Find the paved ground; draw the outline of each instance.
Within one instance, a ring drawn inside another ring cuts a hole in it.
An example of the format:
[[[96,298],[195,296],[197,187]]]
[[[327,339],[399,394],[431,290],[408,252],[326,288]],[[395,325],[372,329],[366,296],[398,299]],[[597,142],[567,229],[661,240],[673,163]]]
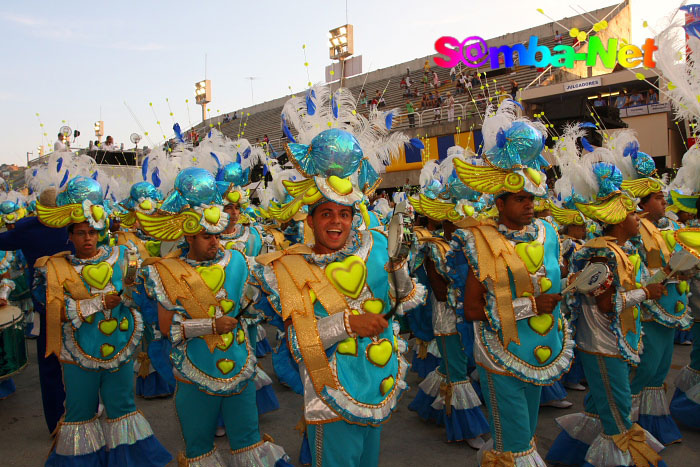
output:
[[[29,341],[30,365],[15,380],[18,390],[16,394],[0,402],[0,466],[39,466],[43,464],[51,445],[42,412],[38,373],[35,361],[36,352],[34,343]],[[476,452],[464,444],[447,444],[444,440],[444,430],[422,421],[406,408],[417,392],[417,376],[410,372],[408,381],[411,387],[402,400],[399,408],[383,429],[380,465],[389,466],[476,465]],[[277,443],[284,446],[296,465],[298,457],[301,437],[294,429],[301,416],[301,398],[280,385],[274,384],[281,406],[278,411],[264,415],[260,420],[262,431],[271,435]],[[157,437],[174,456],[184,445],[175,413],[172,399],[146,400],[138,399],[137,404],[151,424]],[[569,410],[546,408],[541,409],[537,434],[540,454],[545,454],[559,431],[554,421],[555,416],[581,411],[584,392],[570,391],[569,398],[575,405]],[[668,466],[700,466],[700,433],[681,428],[684,442],[669,447],[661,454]],[[672,370],[668,378],[669,394],[673,391],[673,381],[680,367],[688,362],[690,346],[676,346]],[[274,379],[269,356],[261,359],[261,365]],[[224,437],[216,441],[223,447],[227,445]]]

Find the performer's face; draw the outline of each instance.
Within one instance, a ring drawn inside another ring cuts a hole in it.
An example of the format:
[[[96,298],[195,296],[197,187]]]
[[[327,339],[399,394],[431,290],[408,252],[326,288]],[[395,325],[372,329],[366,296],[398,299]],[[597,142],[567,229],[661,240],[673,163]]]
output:
[[[316,243],[314,247],[315,252],[321,254],[331,253],[340,249],[344,246],[351,231],[353,216],[352,208],[331,202],[326,202],[315,209],[312,215],[307,216],[307,222],[313,231]]]
[[[639,234],[639,226],[640,222],[638,214],[635,212],[630,212],[622,223],[622,227],[625,233],[629,237],[633,237]]]
[[[663,192],[658,192],[656,193],[650,194],[643,204],[640,203],[640,207],[642,208],[644,212],[648,213],[647,216],[650,220],[655,221],[665,216],[667,204],[665,196]]]
[[[535,215],[534,208],[534,195],[521,190],[520,192],[502,196],[496,200],[496,205],[499,212],[499,219],[502,224],[511,229],[521,229],[531,223]]]
[[[74,244],[77,258],[90,258],[96,254],[97,250],[98,231],[95,229],[86,221],[78,224],[73,225],[72,229],[69,233],[69,240]]]
[[[236,203],[231,203],[233,204],[228,204],[224,206],[224,210],[229,216],[229,226],[235,225],[239,219],[240,213],[240,205]]]
[[[208,261],[214,259],[219,249],[219,236],[217,235],[207,233],[203,231],[195,235],[185,237],[189,247],[188,257],[196,261]]]

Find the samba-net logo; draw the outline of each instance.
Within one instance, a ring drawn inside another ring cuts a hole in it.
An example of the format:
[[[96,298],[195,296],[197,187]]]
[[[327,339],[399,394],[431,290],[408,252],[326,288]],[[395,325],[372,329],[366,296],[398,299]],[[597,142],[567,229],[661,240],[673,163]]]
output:
[[[461,41],[451,36],[442,36],[435,43],[435,50],[442,55],[434,58],[435,65],[444,68],[451,68],[461,63],[471,68],[477,68],[488,65],[493,69],[513,67],[516,63],[516,52],[519,65],[544,68],[550,65],[554,67],[573,68],[576,62],[585,62],[588,67],[595,66],[599,58],[605,68],[613,69],[617,63],[626,68],[632,68],[643,65],[648,68],[654,68],[656,64],[652,53],[658,49],[653,39],[647,39],[641,48],[623,42],[616,38],[607,39],[607,48],[598,36],[590,36],[588,44],[588,51],[579,53],[573,46],[560,44],[551,49],[538,43],[538,36],[531,36],[527,45],[523,44],[505,45],[498,47],[489,47],[484,39],[478,36],[471,36]]]

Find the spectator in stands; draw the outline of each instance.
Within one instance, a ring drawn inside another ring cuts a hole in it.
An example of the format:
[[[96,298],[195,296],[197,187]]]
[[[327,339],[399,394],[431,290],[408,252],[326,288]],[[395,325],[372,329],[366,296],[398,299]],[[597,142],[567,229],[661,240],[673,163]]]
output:
[[[267,134],[264,134],[263,141],[263,142],[265,146],[269,144],[269,138]]]
[[[407,85],[405,77],[401,79],[400,85],[400,89],[406,89]]]
[[[455,91],[457,95],[461,94],[465,92],[465,83],[464,78],[462,74],[460,74],[455,85]]]
[[[562,44],[563,39],[563,35],[562,34],[561,35],[557,29],[554,36],[555,42],[557,45]]]
[[[234,111],[232,118],[232,120],[236,120],[238,118],[237,113],[237,111]]]
[[[604,107],[608,105],[607,99],[601,96],[598,96],[594,101],[594,107]]]
[[[422,97],[421,103],[420,106],[421,110],[425,110],[431,106],[430,98],[429,94],[425,93],[424,93]]]
[[[446,94],[446,98],[447,114],[448,122],[453,122],[454,118],[455,103],[455,99],[454,98],[449,91]]]
[[[363,106],[365,110],[367,109],[368,101],[366,91],[363,89],[360,94],[359,100],[359,104]]]
[[[517,93],[519,89],[518,83],[513,79],[510,79],[511,89],[511,95],[515,100],[517,97]]]
[[[636,91],[635,93],[630,96],[628,105],[631,107],[632,106],[636,106],[645,105],[646,101],[644,96],[640,91]]]
[[[423,67],[424,71],[424,74],[427,75],[430,73],[430,63],[428,59],[426,59]]]
[[[370,103],[370,112],[373,112],[377,110],[378,102],[376,98],[373,98]]]
[[[386,106],[386,103],[380,90],[376,91],[375,99],[377,103],[377,108],[380,109]]]
[[[471,80],[472,88],[478,89],[481,85],[481,80],[480,75],[478,72],[474,71],[471,77]]]
[[[432,76],[432,84],[435,89],[438,89],[441,83],[437,73],[436,71],[433,71]]]
[[[434,109],[434,116],[433,123],[439,123],[441,119],[441,109],[440,102],[439,98],[438,98],[433,101],[435,102]]]
[[[113,138],[111,135],[108,135],[105,140],[105,143],[103,144],[101,149],[105,150],[106,151],[112,151],[116,150]]]
[[[615,107],[619,109],[625,108],[628,104],[628,97],[626,93],[627,92],[623,90],[617,97],[615,101]]]
[[[408,116],[409,125],[409,129],[415,127],[415,113],[414,115],[415,110],[411,101],[412,100],[407,100],[406,103],[406,112]]]
[[[450,81],[453,83],[455,82],[457,78],[457,74],[456,67],[452,67],[449,72]]]
[[[429,83],[429,76],[426,72],[423,76],[422,80],[423,84],[423,92],[425,93],[427,90]]]
[[[69,145],[68,140],[63,133],[58,133],[57,138],[58,138],[56,142],[54,144],[54,151],[60,151],[68,149]]]
[[[658,103],[658,94],[656,91],[652,90],[649,93],[648,99],[648,103],[650,104],[654,104]]]

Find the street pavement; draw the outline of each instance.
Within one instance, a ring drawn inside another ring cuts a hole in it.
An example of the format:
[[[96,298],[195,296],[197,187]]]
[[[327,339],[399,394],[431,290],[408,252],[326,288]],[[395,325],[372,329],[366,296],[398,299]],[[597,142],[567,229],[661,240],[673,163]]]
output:
[[[423,421],[407,407],[417,393],[419,380],[415,373],[410,372],[408,378],[410,389],[405,394],[392,418],[383,427],[380,466],[430,466],[439,465],[476,466],[476,452],[463,443],[446,443],[444,429]],[[15,378],[17,393],[0,402],[0,466],[42,466],[52,444],[43,417],[34,341],[28,341],[30,365]],[[280,402],[280,410],[263,415],[260,419],[261,431],[273,437],[275,442],[284,447],[295,465],[299,465],[298,459],[302,436],[294,429],[302,416],[302,398],[277,383],[272,368],[270,355],[260,359],[260,364],[275,382],[274,388]],[[148,400],[137,398],[137,406],[145,415],[159,440],[175,458],[184,445],[172,398]],[[539,452],[543,457],[560,431],[553,419],[562,415],[581,411],[585,392],[569,391],[569,400],[575,404],[569,409],[541,408],[537,434]],[[681,427],[684,442],[667,447],[662,453],[663,459],[669,467],[700,465],[700,433]],[[674,390],[673,382],[679,369],[689,361],[690,346],[676,345],[672,368],[667,380],[669,399]],[[226,437],[216,439],[220,449],[227,449]],[[269,328],[268,336],[275,336],[273,329]]]

